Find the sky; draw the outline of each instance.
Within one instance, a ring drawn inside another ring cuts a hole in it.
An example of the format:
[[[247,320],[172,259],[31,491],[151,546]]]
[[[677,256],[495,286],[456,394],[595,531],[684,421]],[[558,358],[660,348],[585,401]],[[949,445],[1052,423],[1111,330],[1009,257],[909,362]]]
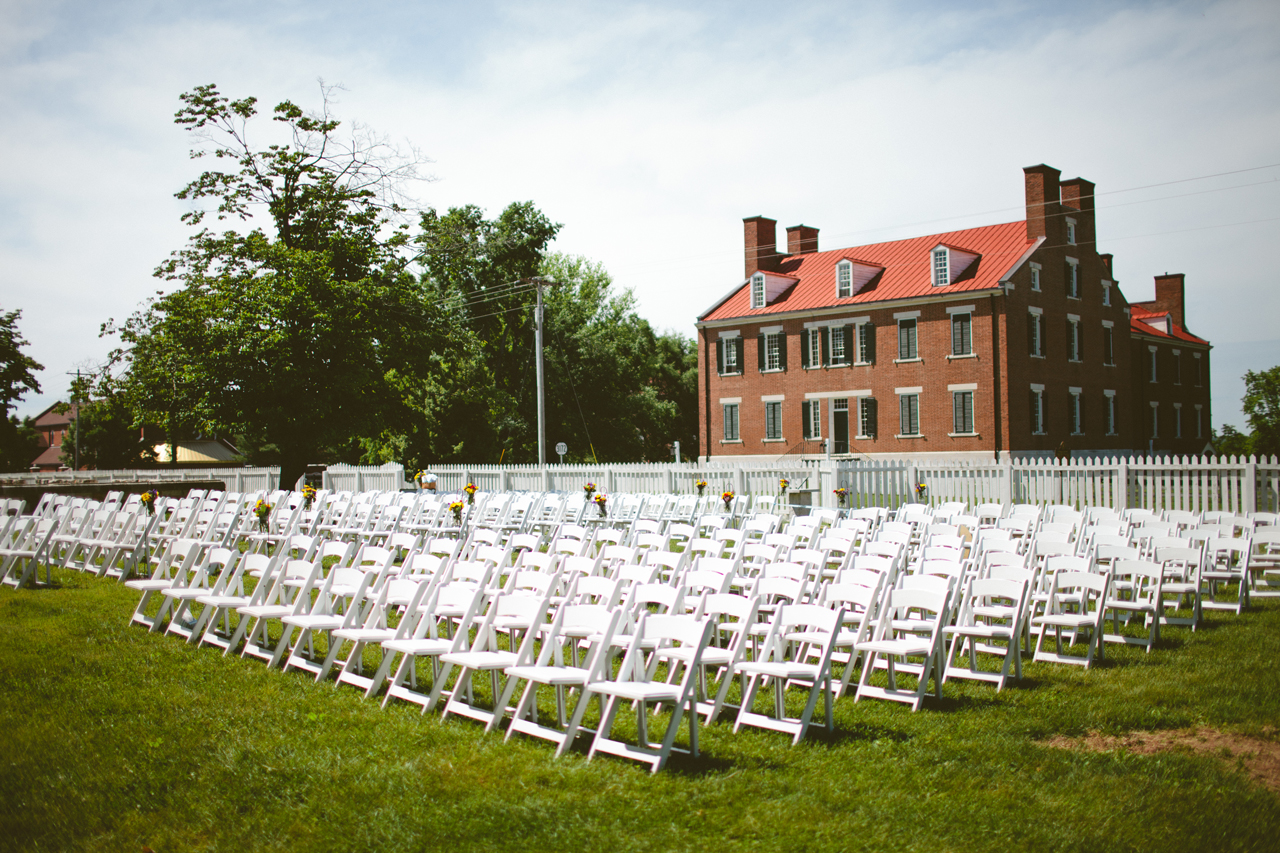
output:
[[[100,365],[116,341],[98,335],[104,321],[125,319],[163,285],[151,272],[190,236],[174,193],[198,174],[187,133],[172,122],[182,92],[213,82],[227,95],[320,108],[321,83],[338,86],[332,111],[430,159],[410,192],[424,208],[477,204],[494,217],[510,202],[530,200],[562,227],[552,249],[601,261],[654,327],[693,336],[696,317],[742,280],[744,216],[766,215],[783,227],[803,223],[820,229],[820,249],[834,249],[1023,218],[1023,167],[1042,162],[1097,183],[1099,251],[1114,253],[1114,273],[1131,302],[1154,298],[1153,275],[1186,273],[1188,329],[1212,342],[1213,422],[1243,427],[1241,374],[1280,365],[1280,290],[1272,270],[1280,235],[1280,2],[1044,3],[470,2],[209,1],[193,4],[140,0],[0,0],[0,311],[19,310],[28,353],[44,365],[41,394],[28,394],[17,413],[34,415],[66,394],[68,372]]]

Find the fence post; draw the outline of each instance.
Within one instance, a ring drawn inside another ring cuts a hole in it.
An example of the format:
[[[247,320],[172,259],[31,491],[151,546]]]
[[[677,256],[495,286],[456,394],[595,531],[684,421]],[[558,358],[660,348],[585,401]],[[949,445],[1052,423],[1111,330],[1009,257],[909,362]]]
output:
[[[1011,456],[1005,455],[1001,465],[1002,479],[1000,493],[1000,500],[1003,507],[1007,508],[1013,504],[1013,465]]]
[[[1251,455],[1247,459],[1244,468],[1245,481],[1242,495],[1243,503],[1242,511],[1246,513],[1252,513],[1256,511],[1257,505],[1257,479],[1258,469],[1256,456]]]
[[[1123,510],[1130,507],[1131,488],[1130,487],[1130,471],[1128,461],[1128,457],[1120,457],[1117,472],[1117,501],[1119,504],[1118,509]]]

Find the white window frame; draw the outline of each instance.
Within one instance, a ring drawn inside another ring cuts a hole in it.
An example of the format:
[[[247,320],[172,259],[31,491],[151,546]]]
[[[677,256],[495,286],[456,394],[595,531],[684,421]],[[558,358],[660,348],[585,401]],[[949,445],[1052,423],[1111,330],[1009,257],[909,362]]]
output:
[[[1199,439],[1203,438],[1203,408],[1202,404],[1195,404],[1196,418],[1196,438]]]
[[[976,392],[975,388],[961,387],[951,389],[953,399],[952,403],[953,427],[950,435],[954,437],[971,436],[977,436],[975,413],[976,406],[974,397]],[[969,429],[965,430],[961,428],[963,424],[957,422],[956,417],[957,402],[962,396],[967,402],[967,416]]]
[[[1158,430],[1159,422],[1159,418],[1158,414],[1159,408],[1159,401],[1150,401],[1151,415],[1150,431],[1151,433],[1150,438],[1154,440],[1160,438]]]
[[[751,279],[751,307],[754,309],[765,307],[766,303],[765,278],[763,273],[756,272]]]
[[[1102,283],[1103,292],[1102,301],[1103,306],[1107,307],[1111,306],[1111,289],[1113,285],[1113,282],[1107,280],[1103,280]]]
[[[764,400],[765,412],[765,435],[763,441],[768,442],[784,441],[782,433],[782,400]],[[773,428],[771,430],[771,419]]]
[[[763,334],[765,349],[765,372],[781,372],[782,368],[781,362],[782,332],[771,332]]]
[[[1158,368],[1157,353],[1158,347],[1153,345],[1148,345],[1149,377],[1149,383],[1158,383]]]
[[[1065,217],[1066,229],[1066,241],[1068,245],[1076,245],[1077,241],[1077,221],[1073,218]]]
[[[1028,355],[1033,358],[1044,358],[1045,354],[1043,314],[1041,309],[1033,306],[1028,309],[1029,322],[1034,329],[1034,339],[1036,346],[1034,351]]]
[[[853,363],[859,365],[871,364],[871,362],[864,359],[866,347],[866,328],[871,325],[869,318],[856,318],[852,321],[856,331],[856,348],[854,354],[855,361]]]
[[[932,251],[931,262],[931,280],[934,287],[946,286],[950,284],[950,274],[949,251],[945,248],[937,248]]]
[[[1197,352],[1193,354],[1196,367],[1196,387],[1202,387],[1203,373],[1203,362],[1201,357],[1201,353]]]
[[[1067,257],[1065,260],[1070,269],[1067,284],[1067,299],[1081,299],[1080,283],[1079,259]]]
[[[1037,292],[1041,291],[1042,264],[1031,262],[1029,266],[1031,271],[1031,289]]]
[[[1173,384],[1177,386],[1181,385],[1182,372],[1181,369],[1181,350],[1176,348],[1171,350],[1174,365],[1173,376]]]
[[[822,420],[821,416],[822,412],[821,398],[816,398],[805,401],[809,403],[810,411],[808,429],[809,435],[806,440],[821,440],[822,436]]]
[[[1036,405],[1035,409],[1031,414],[1031,434],[1036,435],[1042,435],[1046,434],[1044,412],[1044,385],[1040,384],[1032,384],[1030,387],[1031,394],[1035,395],[1036,401]]]
[[[1178,402],[1173,404],[1175,416],[1175,430],[1174,439],[1182,439],[1182,404]]]
[[[1103,334],[1103,364],[1106,366],[1114,366],[1115,362],[1114,357],[1114,325],[1112,321],[1102,320]]]
[[[722,442],[741,442],[740,423],[740,403],[722,403],[722,431],[723,437]],[[733,429],[729,430],[732,424]]]
[[[846,366],[850,365],[849,352],[849,344],[844,325],[833,325],[827,328],[828,342],[828,350],[831,366]],[[840,343],[840,349],[838,355],[836,343],[838,339]]]
[[[875,399],[868,395],[857,397],[858,403],[857,412],[858,422],[857,426],[858,430],[857,439],[862,440],[869,440],[875,438],[875,433],[867,432],[865,428],[868,414],[868,401],[871,401],[870,405],[875,406]]]
[[[850,298],[853,294],[852,272],[853,268],[852,263],[846,260],[842,260],[836,264],[836,282],[837,298]]]
[[[920,397],[921,393],[918,388],[908,391],[904,389],[897,392],[899,400],[899,433],[896,438],[918,438],[923,436],[920,430]],[[908,411],[914,407],[915,432],[903,431],[904,417],[910,418],[911,413]]]
[[[1085,435],[1084,429],[1082,403],[1082,389],[1077,387],[1068,388],[1069,394],[1069,409],[1071,424],[1071,435]]]
[[[895,363],[921,361],[919,354],[919,322],[918,317],[903,317],[897,319],[897,328],[898,338],[896,342],[897,356]],[[903,341],[904,325],[909,323],[911,331],[910,336],[912,354],[903,357]]]
[[[1068,315],[1067,319],[1070,329],[1070,337],[1068,341],[1068,361],[1078,363],[1082,361],[1082,329],[1080,317],[1076,315]]]
[[[951,314],[951,357],[962,357],[974,354],[973,343],[972,312],[956,312]],[[967,344],[962,352],[956,352],[956,334],[957,324],[962,324],[965,329],[964,333],[967,338]]]
[[[1116,403],[1116,390],[1104,390],[1104,396],[1107,402],[1106,415],[1106,435],[1110,436],[1114,436],[1118,434],[1118,423]]]
[[[809,369],[823,368],[821,340],[823,329],[819,327],[808,329],[808,342],[809,352],[808,365]]]

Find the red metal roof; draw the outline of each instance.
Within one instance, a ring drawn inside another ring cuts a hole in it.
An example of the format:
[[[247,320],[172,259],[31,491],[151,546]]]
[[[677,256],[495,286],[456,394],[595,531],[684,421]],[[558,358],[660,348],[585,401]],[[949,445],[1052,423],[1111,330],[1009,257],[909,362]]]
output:
[[[1137,304],[1130,304],[1132,332],[1164,338],[1174,339],[1208,345],[1209,342],[1188,332],[1171,319],[1168,312],[1157,312],[1146,309]],[[1162,320],[1166,318],[1170,319],[1169,326],[1172,330],[1172,334],[1167,334],[1162,330],[1147,324],[1148,320]]]
[[[793,256],[782,260],[778,273],[799,277],[799,281],[762,308],[751,309],[749,288],[744,285],[700,317],[701,322],[768,315],[788,312],[993,289],[1034,242],[1027,239],[1025,220],[895,241]],[[940,244],[979,255],[957,281],[944,287],[933,287],[931,250]],[[852,297],[837,300],[835,265],[846,258],[885,268]]]

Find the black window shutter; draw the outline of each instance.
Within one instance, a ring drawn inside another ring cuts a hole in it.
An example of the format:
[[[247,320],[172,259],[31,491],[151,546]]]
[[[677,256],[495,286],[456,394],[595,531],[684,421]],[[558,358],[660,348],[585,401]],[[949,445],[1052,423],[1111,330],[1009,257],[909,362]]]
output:
[[[763,372],[766,368],[765,342],[766,338],[763,334],[757,335],[758,367],[759,371]]]
[[[858,359],[854,348],[856,344],[855,329],[854,325],[847,325],[843,327],[845,352],[845,364],[851,364]]]
[[[873,437],[878,434],[877,400],[873,398],[864,398],[864,405],[869,406],[868,413],[869,429],[867,434]]]
[[[1073,324],[1070,320],[1066,320],[1066,334],[1068,358],[1072,360],[1075,356],[1075,344]]]
[[[1035,340],[1035,315],[1029,313],[1027,317],[1028,343],[1028,355],[1036,355]]]
[[[1036,431],[1036,419],[1035,419],[1037,403],[1035,391],[1029,391],[1029,431],[1033,433]]]
[[[1077,358],[1083,361],[1084,357],[1083,349],[1084,331],[1084,327],[1082,323],[1078,323],[1076,332],[1077,332],[1076,342],[1077,352]]]
[[[828,328],[817,332],[821,337],[821,353],[823,365],[829,366],[832,360],[831,355],[830,336],[835,330]]]
[[[787,341],[785,333],[778,333],[779,359],[779,368],[785,371],[787,368]]]
[[[807,368],[811,367],[809,352],[810,340],[810,336],[813,332],[808,329],[803,329],[800,334],[801,336],[801,353],[802,359],[801,364],[802,368]]]
[[[876,359],[876,327],[870,323],[863,325],[863,331],[867,336],[867,362],[874,363]]]
[[[745,349],[744,338],[740,336],[730,339],[729,346],[733,347],[735,351],[735,362],[737,373],[745,373],[745,368],[744,355]]]
[[[717,372],[721,375],[725,373],[725,339],[716,339],[716,346]]]
[[[811,431],[811,401],[802,401],[802,419],[803,425],[802,436],[806,439],[812,438]]]

